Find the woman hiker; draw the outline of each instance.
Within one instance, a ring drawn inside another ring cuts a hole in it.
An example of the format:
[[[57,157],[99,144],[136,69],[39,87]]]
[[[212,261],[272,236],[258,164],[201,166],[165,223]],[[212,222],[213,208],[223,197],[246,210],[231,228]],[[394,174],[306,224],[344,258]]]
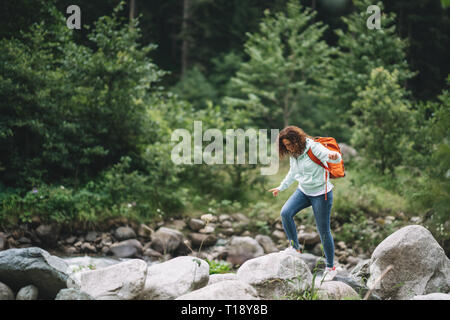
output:
[[[325,174],[329,174],[329,172],[311,160],[307,153],[310,148],[314,155],[321,160],[324,165],[328,167],[326,162],[337,163],[341,162],[341,153],[329,150],[320,143],[314,141],[314,138],[306,134],[302,129],[295,126],[289,126],[280,131],[278,139],[279,156],[282,160],[287,153],[290,157],[290,169],[285,178],[278,187],[269,190],[275,197],[281,191],[286,190],[296,179],[298,182],[298,187],[282,207],[281,212],[282,224],[290,244],[295,249],[300,252],[297,232],[295,223],[293,218],[298,212],[307,207],[312,206],[316,224],[324,251],[326,259],[326,268],[324,272],[324,280],[328,281],[333,279],[337,272],[334,265],[334,242],[330,230],[330,216],[333,200],[332,183],[326,178]]]

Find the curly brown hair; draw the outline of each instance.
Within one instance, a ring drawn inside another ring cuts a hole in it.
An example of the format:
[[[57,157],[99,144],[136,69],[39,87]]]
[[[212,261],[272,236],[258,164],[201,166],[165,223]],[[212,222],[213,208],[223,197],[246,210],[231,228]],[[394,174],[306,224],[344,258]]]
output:
[[[287,126],[279,133],[278,138],[279,160],[283,159],[287,155],[297,157],[304,152],[306,144],[306,138],[314,139],[315,138],[305,133],[301,128],[294,126]],[[283,142],[283,138],[289,140],[294,146],[294,151],[290,152],[285,146]]]

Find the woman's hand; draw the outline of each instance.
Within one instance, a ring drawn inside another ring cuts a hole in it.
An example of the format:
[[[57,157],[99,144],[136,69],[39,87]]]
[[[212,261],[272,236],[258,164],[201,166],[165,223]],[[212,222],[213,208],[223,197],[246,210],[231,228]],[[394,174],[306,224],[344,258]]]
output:
[[[279,189],[275,188],[273,188],[269,190],[268,191],[273,193],[273,197],[274,195],[276,197],[279,192]]]
[[[330,158],[328,159],[335,160],[339,158],[339,156],[338,152],[330,152],[328,156]]]

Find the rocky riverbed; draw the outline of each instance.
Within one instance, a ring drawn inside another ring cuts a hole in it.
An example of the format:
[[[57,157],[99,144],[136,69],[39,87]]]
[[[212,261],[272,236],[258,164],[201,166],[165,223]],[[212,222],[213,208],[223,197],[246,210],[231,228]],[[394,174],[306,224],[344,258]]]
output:
[[[243,214],[237,213],[232,215],[224,214],[217,216],[205,215],[200,219],[174,220],[154,226],[114,223],[107,231],[80,231],[67,235],[55,225],[23,226],[17,230],[0,233],[0,273],[0,299],[190,299],[293,299],[312,297],[319,299],[363,299],[368,292],[368,299],[448,299],[450,288],[450,262],[442,249],[427,229],[419,225],[411,225],[398,230],[380,243],[370,256],[363,253],[356,255],[354,249],[342,242],[336,243],[336,262],[338,274],[333,281],[325,282],[320,281],[324,265],[319,236],[312,230],[305,230],[304,226],[299,225],[299,239],[305,250],[300,254],[289,248],[280,222],[274,222],[270,235],[250,232],[248,227],[249,219]],[[224,274],[211,274],[210,261],[225,261],[232,267]],[[41,265],[44,271],[31,273],[27,271],[30,265]]]
[[[287,240],[280,221],[274,221],[270,223],[271,229],[263,235],[257,232],[248,217],[241,213],[234,214],[222,214],[217,216],[203,215],[209,219],[192,218],[186,219],[174,219],[151,226],[118,220],[112,222],[102,230],[86,230],[76,227],[71,230],[66,230],[57,225],[50,225],[37,223],[20,225],[17,229],[0,232],[0,250],[15,248],[40,247],[55,255],[64,257],[89,255],[119,258],[138,258],[150,262],[158,262],[185,255],[193,255],[210,260],[226,260],[234,266],[238,266],[248,259],[266,253],[270,253],[282,250],[287,247]],[[344,269],[349,270],[363,260],[369,258],[369,254],[358,248],[348,246],[342,241],[337,241],[335,248],[335,261]],[[318,256],[322,256],[320,238],[317,232],[313,229],[300,224],[298,228],[299,240],[305,252]]]

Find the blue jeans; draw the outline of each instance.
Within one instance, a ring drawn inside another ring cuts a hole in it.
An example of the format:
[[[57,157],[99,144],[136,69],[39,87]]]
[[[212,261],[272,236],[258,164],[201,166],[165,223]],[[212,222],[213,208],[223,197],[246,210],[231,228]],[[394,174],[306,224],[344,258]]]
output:
[[[299,249],[298,237],[295,223],[293,218],[298,212],[307,207],[312,206],[315,218],[316,225],[318,230],[325,255],[327,267],[333,267],[334,263],[334,241],[330,229],[330,219],[333,197],[332,189],[327,194],[327,199],[325,202],[325,194],[317,196],[309,196],[305,194],[298,188],[296,190],[285,203],[281,210],[281,215],[283,227],[290,243],[295,249]]]

